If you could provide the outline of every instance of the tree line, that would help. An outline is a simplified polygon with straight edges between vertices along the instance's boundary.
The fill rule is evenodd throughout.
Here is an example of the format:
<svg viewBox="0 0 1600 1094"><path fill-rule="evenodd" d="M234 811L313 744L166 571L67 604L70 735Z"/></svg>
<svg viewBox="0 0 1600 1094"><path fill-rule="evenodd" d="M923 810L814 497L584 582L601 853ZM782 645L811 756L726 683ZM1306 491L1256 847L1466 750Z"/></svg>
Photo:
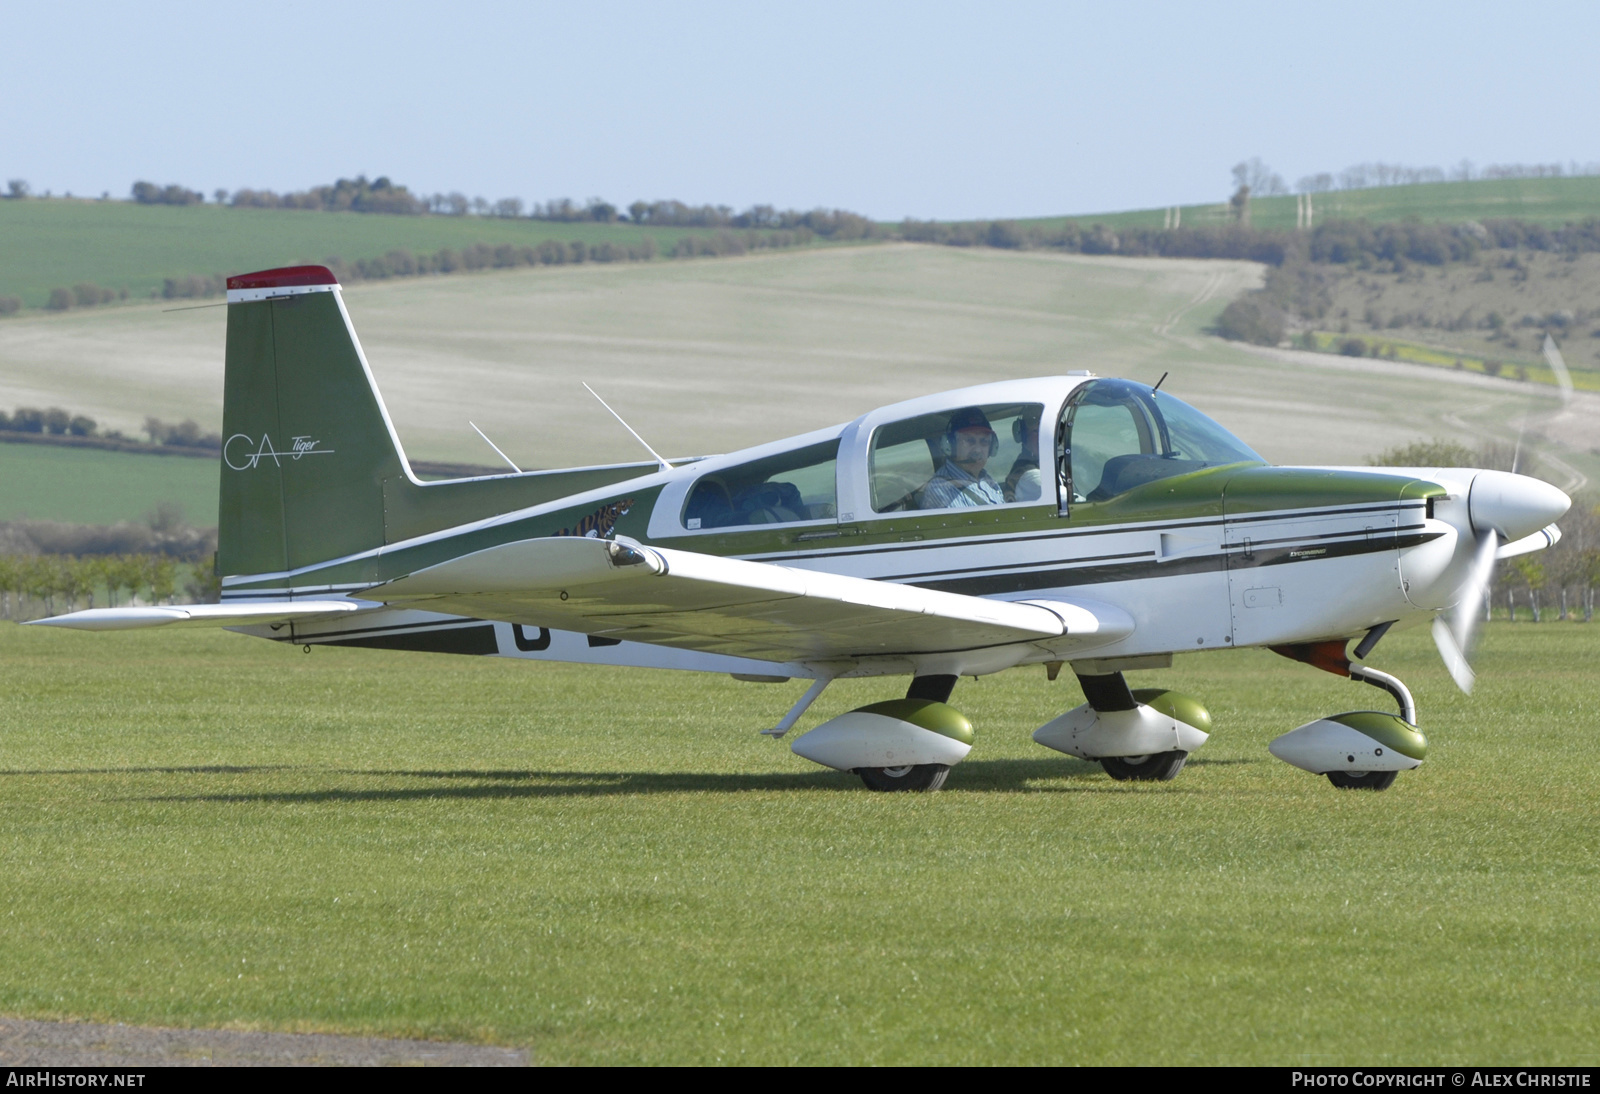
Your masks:
<svg viewBox="0 0 1600 1094"><path fill-rule="evenodd" d="M186 578L183 589L190 602L216 602L220 586L211 561L182 566L170 556L154 554L85 557L58 555L0 555L0 618L19 620L38 615L52 615L87 608L137 604L141 596L147 604L173 603L179 591L179 578Z"/></svg>
<svg viewBox="0 0 1600 1094"><path fill-rule="evenodd" d="M11 414L0 408L0 433L10 433L72 437L120 442L123 446L140 443L118 431L100 432L96 420L85 415L73 413L61 407L38 408L18 407ZM154 416L146 416L142 431L148 436L148 447L157 448L165 446L220 451L222 438L218 432L207 432L191 418L172 424Z"/></svg>
<svg viewBox="0 0 1600 1094"><path fill-rule="evenodd" d="M578 264L649 261L656 257L679 258L743 255L754 251L802 246L813 241L816 235L803 227L793 230L723 231L701 236L686 236L659 250L654 237L644 236L632 242L610 240L594 243L579 241L546 240L536 245L479 243L466 247L419 253L396 248L373 258L347 260L339 256L327 256L321 261L342 283L498 269ZM168 299L205 297L223 293L226 280L220 275L165 280L162 295Z"/></svg>
<svg viewBox="0 0 1600 1094"><path fill-rule="evenodd" d="M557 222L628 223L653 226L805 231L823 239L865 239L885 231L868 217L842 209L784 210L758 203L739 213L728 205L689 205L677 200L635 201L624 209L598 196L581 203L565 197L528 205L515 196L494 201L457 192L417 195L383 175L369 182L364 175L301 191L279 193L265 189L215 190L214 203L237 208L266 208L412 215L477 216ZM178 184L160 185L141 180L133 185L131 195L136 203L188 205L205 201L203 194ZM18 180L26 197L27 183Z"/></svg>
<svg viewBox="0 0 1600 1094"><path fill-rule="evenodd" d="M1464 159L1449 170L1432 166L1419 167L1381 162L1369 162L1352 165L1338 172L1319 172L1300 177L1292 188L1295 193L1310 194L1420 184L1484 180L1577 177L1600 175L1600 163L1493 164L1481 168ZM1282 177L1256 157L1235 165L1232 169L1235 191L1246 186L1253 197L1287 195L1292 191Z"/></svg>

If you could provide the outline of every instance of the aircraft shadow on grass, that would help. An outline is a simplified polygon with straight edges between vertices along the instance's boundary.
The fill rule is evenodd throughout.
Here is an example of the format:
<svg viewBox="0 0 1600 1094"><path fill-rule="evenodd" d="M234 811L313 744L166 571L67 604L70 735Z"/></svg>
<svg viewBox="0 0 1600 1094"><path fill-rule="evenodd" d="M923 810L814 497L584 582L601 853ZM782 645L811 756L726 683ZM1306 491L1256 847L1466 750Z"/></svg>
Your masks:
<svg viewBox="0 0 1600 1094"><path fill-rule="evenodd" d="M319 790L243 792L148 796L138 800L231 803L389 802L415 800L590 797L690 793L733 794L752 792L797 791L863 792L853 777L841 772L790 773L610 772L511 770L344 770L336 774L438 781L441 785L363 789L335 787ZM958 781L948 784L948 792L1123 793L1137 785L1108 782L1099 765L1077 760L972 760L962 766ZM1241 759L1190 761L1196 765L1219 766L1257 762ZM1191 793L1181 786L1161 785L1165 793ZM283 771L282 767L229 770ZM466 785L447 785L461 779ZM145 769L176 772L181 769Z"/></svg>

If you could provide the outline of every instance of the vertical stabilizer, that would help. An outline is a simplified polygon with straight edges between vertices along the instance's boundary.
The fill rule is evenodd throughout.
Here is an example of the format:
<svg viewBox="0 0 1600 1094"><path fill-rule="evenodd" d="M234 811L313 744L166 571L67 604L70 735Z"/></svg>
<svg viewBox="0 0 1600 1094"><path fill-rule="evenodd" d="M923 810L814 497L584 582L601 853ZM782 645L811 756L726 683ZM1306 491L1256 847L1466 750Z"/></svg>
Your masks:
<svg viewBox="0 0 1600 1094"><path fill-rule="evenodd" d="M379 547L384 543L384 480L413 481L331 273L324 267L302 265L229 278L218 569L224 575L277 573Z"/></svg>

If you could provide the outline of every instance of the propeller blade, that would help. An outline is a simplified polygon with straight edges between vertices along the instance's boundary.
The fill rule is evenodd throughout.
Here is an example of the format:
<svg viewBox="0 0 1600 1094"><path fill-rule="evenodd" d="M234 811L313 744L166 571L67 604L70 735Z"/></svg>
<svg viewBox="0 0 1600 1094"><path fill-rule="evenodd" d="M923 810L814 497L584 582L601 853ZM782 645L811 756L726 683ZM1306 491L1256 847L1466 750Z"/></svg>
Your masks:
<svg viewBox="0 0 1600 1094"><path fill-rule="evenodd" d="M1466 694L1471 694L1475 683L1475 675L1465 653L1457 641L1455 635L1443 617L1439 616L1434 619L1432 629L1434 639L1447 669L1459 688Z"/></svg>
<svg viewBox="0 0 1600 1094"><path fill-rule="evenodd" d="M1554 375L1561 393L1563 405L1569 404L1573 396L1573 384L1562 354L1551 336L1547 332L1543 345L1543 354Z"/></svg>
<svg viewBox="0 0 1600 1094"><path fill-rule="evenodd" d="M1491 579L1501 538L1493 531L1479 534L1472 564L1461 590L1458 602L1451 614L1450 628L1463 654L1470 654L1476 630L1481 617L1481 610L1485 594Z"/></svg>
<svg viewBox="0 0 1600 1094"><path fill-rule="evenodd" d="M1432 627L1434 639L1447 668L1457 685L1464 693L1471 694L1475 681L1470 659L1482 604L1493 570L1500 541L1498 533L1491 531L1480 534L1476 540L1473 559L1466 579L1459 592L1459 599L1448 620L1443 616L1436 617Z"/></svg>

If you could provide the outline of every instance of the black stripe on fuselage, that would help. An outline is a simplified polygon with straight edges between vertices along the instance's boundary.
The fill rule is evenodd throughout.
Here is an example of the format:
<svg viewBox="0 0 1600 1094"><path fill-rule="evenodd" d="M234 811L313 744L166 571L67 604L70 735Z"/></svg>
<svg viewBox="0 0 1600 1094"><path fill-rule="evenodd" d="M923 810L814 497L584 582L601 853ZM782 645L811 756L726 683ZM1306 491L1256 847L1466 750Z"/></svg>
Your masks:
<svg viewBox="0 0 1600 1094"><path fill-rule="evenodd" d="M979 596L1036 591L1042 589L1099 584L1315 561L1402 549L1438 538L1443 533L1417 533L1404 536L1383 535L1310 548L1281 547L1264 551L1253 544L1249 552L1240 547L1225 553L1164 561L1151 560L1104 565L1074 566L906 582L920 588Z"/></svg>

